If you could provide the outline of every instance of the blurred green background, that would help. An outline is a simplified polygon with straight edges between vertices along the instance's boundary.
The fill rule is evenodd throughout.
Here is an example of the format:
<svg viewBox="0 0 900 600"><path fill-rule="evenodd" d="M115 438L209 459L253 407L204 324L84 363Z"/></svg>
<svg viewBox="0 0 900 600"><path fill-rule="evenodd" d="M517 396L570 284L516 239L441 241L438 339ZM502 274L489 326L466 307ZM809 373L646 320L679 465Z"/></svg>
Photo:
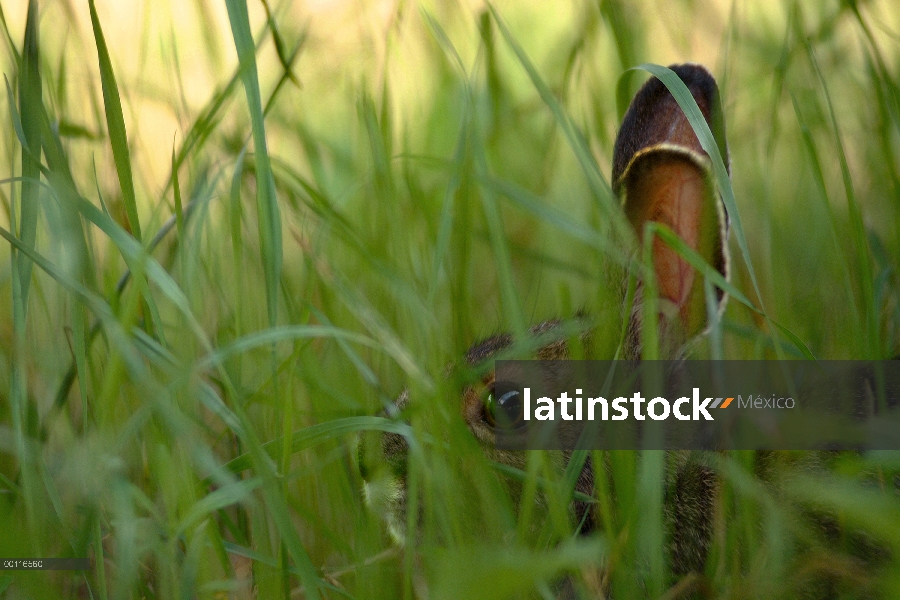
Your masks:
<svg viewBox="0 0 900 600"><path fill-rule="evenodd" d="M729 453L715 457L724 486L716 504L714 546L704 574L678 579L661 562L663 465L660 456L599 452L591 458L610 465L610 489L597 489L604 531L579 539L566 515L571 495L548 454L530 453L520 511L459 419L459 381L445 379L446 366L480 338L584 310L596 321L601 353L613 356L622 333L622 274L635 248L615 230L620 217L608 190L612 147L621 113L646 73L622 74L643 63L700 62L718 78L724 104L734 191L748 254L731 237L732 282L765 316L734 300L698 354L734 358L878 359L900 353L900 11L891 1L679 2L467 2L216 0L121 2L90 2L2 0L2 61L7 93L0 146L3 171L0 259L0 556L92 556L97 567L90 573L0 571L0 596L11 598L495 598L550 597L564 575L585 598L603 577L615 598L900 598L900 457L895 452L833 455ZM363 503L355 432L394 429L416 441L407 481L422 507L420 535L400 548L392 542L379 515ZM407 386L413 392L412 429L375 415Z"/></svg>

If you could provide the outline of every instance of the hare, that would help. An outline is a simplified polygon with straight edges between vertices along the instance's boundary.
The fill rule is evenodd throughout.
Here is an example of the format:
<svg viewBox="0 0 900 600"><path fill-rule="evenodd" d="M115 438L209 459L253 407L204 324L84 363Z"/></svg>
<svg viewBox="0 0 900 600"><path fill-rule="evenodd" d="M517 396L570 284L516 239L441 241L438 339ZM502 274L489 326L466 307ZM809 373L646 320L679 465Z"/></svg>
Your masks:
<svg viewBox="0 0 900 600"><path fill-rule="evenodd" d="M613 191L620 200L624 213L642 241L646 222L658 221L671 229L726 278L728 269L726 242L727 220L711 176L710 161L681 108L661 81L652 77L636 94L626 114L615 143L612 171ZM672 571L677 574L703 570L711 534L711 516L716 484L712 471L702 465L676 460L676 472L669 476L666 512L671 522L668 549ZM662 359L680 357L686 344L705 329L708 311L702 278L673 250L658 240L652 244L652 262L658 285L660 311L658 340ZM462 392L460 405L464 421L493 461L524 469L524 455L495 449L495 412L498 401L493 395L494 372L490 370L479 385L470 386ZM717 84L706 68L692 63L670 66L686 85L718 140L724 140ZM408 448L404 437L386 433L381 440L381 458L395 467L396 478L391 492L389 525L396 538L403 538L406 519L405 461ZM531 327L531 333L550 341L536 352L537 359L567 359L571 353L564 334L553 340L553 331L559 329L560 321L547 321ZM512 335L501 333L473 345L463 358L469 367L484 364L513 343ZM628 360L641 358L641 290L639 285L625 338L623 354ZM594 495L594 471L589 461L579 475L576 491ZM597 526L586 504L576 502L575 511L583 532L590 532ZM412 401L407 390L395 402L400 411ZM721 292L717 299L720 310L726 299ZM360 455L362 468L372 457ZM727 169L727 149L722 149Z"/></svg>

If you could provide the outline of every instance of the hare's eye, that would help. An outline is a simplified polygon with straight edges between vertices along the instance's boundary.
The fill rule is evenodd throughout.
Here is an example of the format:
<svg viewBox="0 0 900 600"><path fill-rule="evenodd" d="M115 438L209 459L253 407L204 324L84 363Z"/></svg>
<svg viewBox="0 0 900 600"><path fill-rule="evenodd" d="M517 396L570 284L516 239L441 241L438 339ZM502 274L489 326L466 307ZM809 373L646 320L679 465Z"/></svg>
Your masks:
<svg viewBox="0 0 900 600"><path fill-rule="evenodd" d="M485 393L485 419L489 425L496 427L517 428L524 424L523 416L522 395L517 384L510 382L496 382L488 387Z"/></svg>

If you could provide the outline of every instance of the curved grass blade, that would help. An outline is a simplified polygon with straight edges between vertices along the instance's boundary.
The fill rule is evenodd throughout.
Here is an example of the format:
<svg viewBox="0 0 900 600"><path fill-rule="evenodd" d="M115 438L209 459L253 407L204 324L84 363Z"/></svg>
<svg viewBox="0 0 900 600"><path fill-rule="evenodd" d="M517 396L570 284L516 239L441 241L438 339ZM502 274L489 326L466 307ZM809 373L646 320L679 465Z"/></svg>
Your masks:
<svg viewBox="0 0 900 600"><path fill-rule="evenodd" d="M630 226L626 222L613 198L612 190L595 159L583 136L528 57L524 49L513 36L493 5L488 4L501 33L509 46L513 51L521 65L525 70L542 100L547 105L564 134L584 173L592 193L616 230L626 236L625 239L633 238Z"/></svg>
<svg viewBox="0 0 900 600"><path fill-rule="evenodd" d="M0 236L20 252L27 255L29 259L65 289L79 298L100 320L114 335L110 336L118 343L118 349L128 357L136 356L131 350L131 345L126 341L128 337L121 328L112 310L103 298L70 277L61 269L43 257L34 250L24 245L21 240L5 229L0 226ZM133 365L143 370L143 364L137 358L132 358Z"/></svg>
<svg viewBox="0 0 900 600"><path fill-rule="evenodd" d="M328 338L345 340L357 343L374 349L383 348L380 343L369 337L332 326L319 326L295 325L271 328L250 334L216 350L197 362L196 369L203 370L224 363L230 358L255 348L267 346L280 341L316 338Z"/></svg>
<svg viewBox="0 0 900 600"><path fill-rule="evenodd" d="M663 241L674 250L679 256L693 267L711 283L757 314L764 314L761 309L757 307L741 292L734 285L724 278L720 272L709 264L700 254L688 246L682 238L664 224L657 222L652 222L647 225L649 233ZM815 356L802 340L788 329L774 320L769 321L786 336L802 355L810 360L816 360Z"/></svg>
<svg viewBox="0 0 900 600"><path fill-rule="evenodd" d="M258 477L233 482L214 490L193 504L187 513L181 520L175 529L173 536L177 537L212 513L227 507L244 501L257 489L262 485L263 481Z"/></svg>
<svg viewBox="0 0 900 600"><path fill-rule="evenodd" d="M383 417L371 416L359 416L338 419L304 428L292 434L291 439L291 452L296 453L332 439L338 438L346 434L364 431L379 431L398 434L403 436L408 440L412 440L412 429L408 424ZM233 473L238 473L254 466L253 457L247 453L234 458L223 466ZM272 459L278 459L283 442L282 438L277 438L266 443L261 446Z"/></svg>
<svg viewBox="0 0 900 600"><path fill-rule="evenodd" d="M3 29L5 41L7 42L7 47L11 54L12 54L15 61L17 63L21 60L21 56L11 35L2 6L0 4L0 26Z"/></svg>
<svg viewBox="0 0 900 600"><path fill-rule="evenodd" d="M59 408L64 405L70 389L80 368L74 361L69 367L55 394L54 408ZM150 254L177 225L177 216L173 214L160 228L148 244L146 251ZM183 210L183 225L186 226L202 199L194 197ZM115 290L116 299L121 295L132 275L132 271L129 267L118 280ZM84 341L86 351L90 346L100 330L100 321L94 321L90 328ZM78 328L73 324L76 333L75 342L78 349ZM110 216L104 205L103 214Z"/></svg>
<svg viewBox="0 0 900 600"><path fill-rule="evenodd" d="M579 221L573 216L545 201L535 194L511 182L496 177L488 176L481 179L481 183L507 198L519 208L533 215L543 223L553 226L565 235L592 247L618 265L627 267L631 265L631 260L625 249L621 245L617 244L583 222Z"/></svg>

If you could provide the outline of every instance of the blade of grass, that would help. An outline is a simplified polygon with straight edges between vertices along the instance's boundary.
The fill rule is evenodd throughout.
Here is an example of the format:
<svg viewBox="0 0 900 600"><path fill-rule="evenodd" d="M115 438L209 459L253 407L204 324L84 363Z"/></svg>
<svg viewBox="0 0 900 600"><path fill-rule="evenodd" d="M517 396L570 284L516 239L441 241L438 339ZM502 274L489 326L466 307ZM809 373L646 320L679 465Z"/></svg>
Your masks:
<svg viewBox="0 0 900 600"><path fill-rule="evenodd" d="M212 348L203 330L192 314L189 304L184 294L158 262L147 254L143 247L107 214L77 195L70 198L75 209L107 235L120 251L126 262L138 265L147 272L148 276L173 303L188 320L192 329L208 351ZM15 240L14 246L22 252L22 241L8 232L4 237ZM49 184L48 188L58 195L58 189ZM63 199L57 196L60 205L64 204ZM78 287L87 293L88 288L82 287ZM78 294L86 299L85 294ZM33 259L32 254L26 253ZM51 179L55 174L51 172Z"/></svg>
<svg viewBox="0 0 900 600"><path fill-rule="evenodd" d="M890 105L885 112L890 113L892 117L891 122L900 134L900 87L894 81L878 43L861 11L859 6L850 2L849 7L853 12L860 26L871 49L870 53L874 60L876 68L876 76L872 78L879 91L882 86L887 87L887 92L879 95L879 101Z"/></svg>
<svg viewBox="0 0 900 600"><path fill-rule="evenodd" d="M28 394L27 389L27 300L32 268L31 259L25 254L19 254L13 246L11 252L14 353L9 392L15 445L26 516L31 530L38 531L38 491L42 470L39 460L33 454L27 439ZM22 143L21 219L18 233L24 246L30 250L34 249L38 214L40 163L40 125L34 102L41 102L41 87L38 50L39 31L37 0L29 1L23 53L19 66L19 99L22 112L20 116ZM15 202L10 205L10 219L12 226L16 225ZM11 112L15 114L15 105L7 82ZM42 551L39 541L34 543L32 551Z"/></svg>
<svg viewBox="0 0 900 600"><path fill-rule="evenodd" d="M2 25L8 49L13 56L15 63L19 64L21 60L21 56L10 32L2 6L0 4L0 25Z"/></svg>
<svg viewBox="0 0 900 600"><path fill-rule="evenodd" d="M129 148L121 101L109 53L96 10L94 0L89 0L90 15L98 54L102 91L104 101L107 126L129 228L136 240L142 241L141 228L138 215Z"/></svg>
<svg viewBox="0 0 900 600"><path fill-rule="evenodd" d="M538 72L522 47L512 34L493 5L489 4L490 9L501 33L521 65L525 70L543 102L547 105L564 134L584 173L593 195L616 232L622 235L624 239L633 239L634 235L630 226L625 220L614 199L611 187L603 175L584 137Z"/></svg>
<svg viewBox="0 0 900 600"><path fill-rule="evenodd" d="M71 173L66 155L60 140L51 124L41 98L37 98L35 103L29 106L29 110L34 112L40 127L41 148L47 161L46 168L40 161L36 162L58 201L64 217L65 233L71 245L69 250L72 265L89 287L95 287L93 270L87 267L86 260L89 255L87 243L76 212L73 208L73 198L78 195L75 183ZM11 88L7 79L6 83L10 109L15 132L21 145L34 155L35 149L28 147L21 121L12 98Z"/></svg>
<svg viewBox="0 0 900 600"><path fill-rule="evenodd" d="M718 270L707 263L700 254L688 246L682 238L664 224L657 222L650 222L648 233L659 238L675 251L679 256L697 270L708 281L751 310L759 314L763 314L760 308L758 308L741 292L732 284L722 276ZM816 360L815 356L802 340L788 329L776 321L770 320L773 325L786 336L795 347L809 360Z"/></svg>
<svg viewBox="0 0 900 600"><path fill-rule="evenodd" d="M256 48L251 34L246 0L225 0L240 66L240 75L245 91L251 122L257 180L257 206L259 222L261 250L266 283L266 289L270 326L277 322L277 295L280 284L282 259L281 222L274 181L268 154L264 121L255 52Z"/></svg>
<svg viewBox="0 0 900 600"><path fill-rule="evenodd" d="M457 236L454 255L450 254L454 230L459 230L458 223L466 223L468 210L467 199L474 196L473 183L474 171L470 148L470 140L475 134L470 100L473 96L469 87L468 75L462 60L440 23L424 8L419 9L429 28L429 32L448 58L449 68L442 62L446 77L452 77L462 85L460 115L455 147L451 160L449 176L443 194L435 248L432 260L432 276L427 299L428 305L433 305L440 289L442 269L446 270L448 278L452 281L450 286L452 306L463 306L467 287L470 241L468 236ZM470 334L467 329L467 322L457 313L454 320L455 346L464 347L469 343Z"/></svg>
<svg viewBox="0 0 900 600"><path fill-rule="evenodd" d="M195 365L195 369L202 371L224 363L231 357L240 355L255 348L265 347L277 342L282 341L317 338L341 339L375 349L384 349L381 343L367 336L331 326L301 325L292 326L280 326L249 334L227 345L217 349L198 361Z"/></svg>
<svg viewBox="0 0 900 600"><path fill-rule="evenodd" d="M75 362L73 362L56 391L54 407L58 409L64 405L70 389L77 374L83 373ZM177 225L177 218L174 214L157 232L147 246L147 253L152 252ZM115 297L110 301L115 305L132 275L130 268L120 276L115 289ZM193 198L183 210L183 225L187 225L201 200L200 198ZM87 338L85 342L85 353L99 332L101 323L98 319L91 326L87 334ZM103 213L109 217L109 212L104 209ZM77 340L77 330L76 328L76 342Z"/></svg>
<svg viewBox="0 0 900 600"><path fill-rule="evenodd" d="M29 247L35 246L39 209L39 194L40 188L37 182L40 177L41 144L40 121L39 116L34 108L42 101L42 88L40 68L38 23L38 0L29 0L24 45L19 75L19 104L22 132L27 145L23 146L21 154L22 166L22 174L20 212L18 236ZM23 308L27 308L32 266L30 261L26 257L16 256L19 284Z"/></svg>
<svg viewBox="0 0 900 600"><path fill-rule="evenodd" d="M56 183L60 199L66 197L73 186L66 162L58 139L53 136L48 124L41 96L37 94L31 96L23 105L26 109L24 122L31 126L36 126L39 130L36 136L29 136L12 104L11 111L16 132L23 147L23 164L29 164L44 172L50 181ZM79 387L82 403L83 427L87 426L88 419L86 378L87 374L87 349L95 331L92 331L89 338L85 339L84 305L76 297L75 305L71 307L72 317L73 362L66 377L64 387L67 393L76 374L82 375L79 379ZM80 227L80 220L77 224L70 205L61 207L68 216L68 236L75 241L74 264L79 265L77 269L86 282L92 283L91 270L83 268L79 259L88 255L86 242ZM39 159L42 146L45 150L51 170L45 169ZM38 178L29 178L28 184L37 186L40 182ZM58 394L55 407L62 407ZM31 243L24 241L29 247L34 248L32 236ZM32 200L37 201L38 195L36 191ZM7 82L7 90L11 99L11 93ZM99 332L99 319L95 329Z"/></svg>
<svg viewBox="0 0 900 600"><path fill-rule="evenodd" d="M832 238L836 248L841 249L842 245L840 240L838 220L830 202L819 152L812 134L795 95L791 94L791 99L812 173L812 177L822 202L826 209L830 218ZM854 292L853 283L847 256L842 251L837 253L843 279L845 297L849 302L854 315L860 315L859 300Z"/></svg>
<svg viewBox="0 0 900 600"><path fill-rule="evenodd" d="M90 15L98 54L102 90L108 133L112 150L124 206L130 232L139 243L144 243L138 214L129 147L120 96L109 53L96 10L94 0L89 0ZM159 313L145 280L143 277L134 279L142 295L146 327L157 335L162 336L163 330Z"/></svg>
<svg viewBox="0 0 900 600"><path fill-rule="evenodd" d="M520 208L532 214L543 223L551 225L560 230L564 234L580 241L594 248L619 265L628 266L631 260L624 248L588 225L549 203L531 192L511 182L488 176L482 180L482 185L488 186L499 194L503 195Z"/></svg>
<svg viewBox="0 0 900 600"><path fill-rule="evenodd" d="M89 375L88 370L88 352L91 336L87 329L87 318L84 305L79 302L71 307L72 316L73 344L73 371L78 377L82 416L82 431L87 431L89 417L87 384Z"/></svg>
<svg viewBox="0 0 900 600"><path fill-rule="evenodd" d="M0 236L8 242L19 251L27 255L32 262L68 291L80 298L105 325L111 326L113 330L121 332L116 339L122 339L126 337L120 328L118 322L109 306L101 297L70 277L61 269L24 244L15 235L0 226Z"/></svg>
<svg viewBox="0 0 900 600"><path fill-rule="evenodd" d="M525 334L527 328L520 300L516 291L511 266L511 259L496 195L491 189L482 186L479 194L492 248L494 253L503 312L508 318L509 325L515 336L521 339ZM458 164L463 172L460 177L464 176L468 169L473 169L476 176L485 179L488 175L487 161L482 140L468 134L477 132L470 109L475 103L474 94L461 58L446 33L437 21L427 12L423 11L432 33L444 51L459 70L464 81L465 99L465 108L457 153ZM452 207L452 193L448 188L442 221L442 227L449 227ZM445 252L442 246L448 242L448 238L444 237L439 240L438 252ZM458 189L459 180L450 183L454 193ZM443 259L440 255L435 255L435 261ZM472 165L467 159L470 152Z"/></svg>
<svg viewBox="0 0 900 600"><path fill-rule="evenodd" d="M304 428L293 433L290 440L291 453L296 453L332 439L336 439L350 433L355 433L363 431L380 431L404 436L411 444L415 443L410 425L384 417L362 416L360 417L348 417L314 425ZM250 453L236 457L223 466L234 474L254 467ZM262 448L273 459L278 458L284 441L281 437L262 444Z"/></svg>
<svg viewBox="0 0 900 600"><path fill-rule="evenodd" d="M857 200L841 134L827 84L819 66L812 44L807 41L807 52L824 94L837 149L846 196L851 229L851 240L856 258L865 326L864 335L863 355L860 359L879 359L878 333L874 301L874 280L867 237L860 207Z"/></svg>
<svg viewBox="0 0 900 600"><path fill-rule="evenodd" d="M243 278L243 246L242 223L242 211L241 186L246 150L246 145L238 155L234 168L229 193L229 226L231 239L233 272L238 284L235 288L234 308L235 332L244 332L244 315L242 294L244 289ZM239 386L242 381L242 363L241 356L238 356L233 367L234 379Z"/></svg>
<svg viewBox="0 0 900 600"><path fill-rule="evenodd" d="M290 79L295 85L300 86L299 80L293 72L292 68L294 60L297 55L296 48L294 52L288 53L286 44L278 28L269 4L268 0L261 0L266 13L268 26L271 31L276 51L278 58L286 77Z"/></svg>
<svg viewBox="0 0 900 600"><path fill-rule="evenodd" d="M277 321L277 296L280 285L282 260L281 225L274 180L268 155L264 119L256 64L255 47L250 29L246 0L225 0L250 115L256 167L257 189L257 205L261 251L266 284L266 293L269 325L274 326ZM263 492L273 520L280 534L281 542L300 570L300 578L308 598L316 600L320 597L319 587L322 582L291 522L290 515L273 467L256 444L251 442L250 449L265 481ZM273 374L277 371L273 352Z"/></svg>
<svg viewBox="0 0 900 600"><path fill-rule="evenodd" d="M634 35L635 31L641 31L641 27L635 25L630 21L638 16L636 11L632 11L620 0L603 0L600 4L599 10L601 15L608 24L614 39L619 59L623 70L628 69L637 63L639 55L644 54L640 38ZM624 114L622 112L619 116L620 122ZM627 93L636 91L626 89Z"/></svg>
<svg viewBox="0 0 900 600"><path fill-rule="evenodd" d="M435 557L433 568L436 576L431 597L437 600L464 598L531 598L535 586L554 581L563 573L573 572L593 566L606 557L608 549L601 540L582 538L568 541L550 550L535 550L519 547L513 549L502 547L459 548L451 549Z"/></svg>
<svg viewBox="0 0 900 600"><path fill-rule="evenodd" d="M221 509L244 501L257 489L264 483L260 478L251 478L232 482L216 489L203 497L191 506L188 512L181 519L175 528L173 536L178 536L213 513Z"/></svg>
<svg viewBox="0 0 900 600"><path fill-rule="evenodd" d="M512 260L504 230L502 217L497 196L488 186L481 186L480 193L485 219L494 256L500 288L501 306L515 337L521 340L526 336L527 328L521 301L517 292L513 275ZM483 146L476 143L474 150L475 171L479 178L485 179L489 176L489 172Z"/></svg>
<svg viewBox="0 0 900 600"><path fill-rule="evenodd" d="M221 118L222 109L231 97L242 76L242 66L239 64L235 71L221 90L216 91L190 126L177 153L176 164L179 169L192 154L199 154L212 133L216 130L216 124ZM264 26L257 42L257 49L267 38L270 27ZM266 106L273 104L276 93L282 88L276 87ZM173 182L171 176L164 187L162 194L166 194ZM200 0L203 4L201 10L206 12L205 0Z"/></svg>
<svg viewBox="0 0 900 600"><path fill-rule="evenodd" d="M175 218L177 239L182 240L186 240L185 220L180 185L176 163L175 151L173 147L172 158L171 157L172 165L173 195L175 210ZM182 278L187 276L184 252L179 252L179 271Z"/></svg>

